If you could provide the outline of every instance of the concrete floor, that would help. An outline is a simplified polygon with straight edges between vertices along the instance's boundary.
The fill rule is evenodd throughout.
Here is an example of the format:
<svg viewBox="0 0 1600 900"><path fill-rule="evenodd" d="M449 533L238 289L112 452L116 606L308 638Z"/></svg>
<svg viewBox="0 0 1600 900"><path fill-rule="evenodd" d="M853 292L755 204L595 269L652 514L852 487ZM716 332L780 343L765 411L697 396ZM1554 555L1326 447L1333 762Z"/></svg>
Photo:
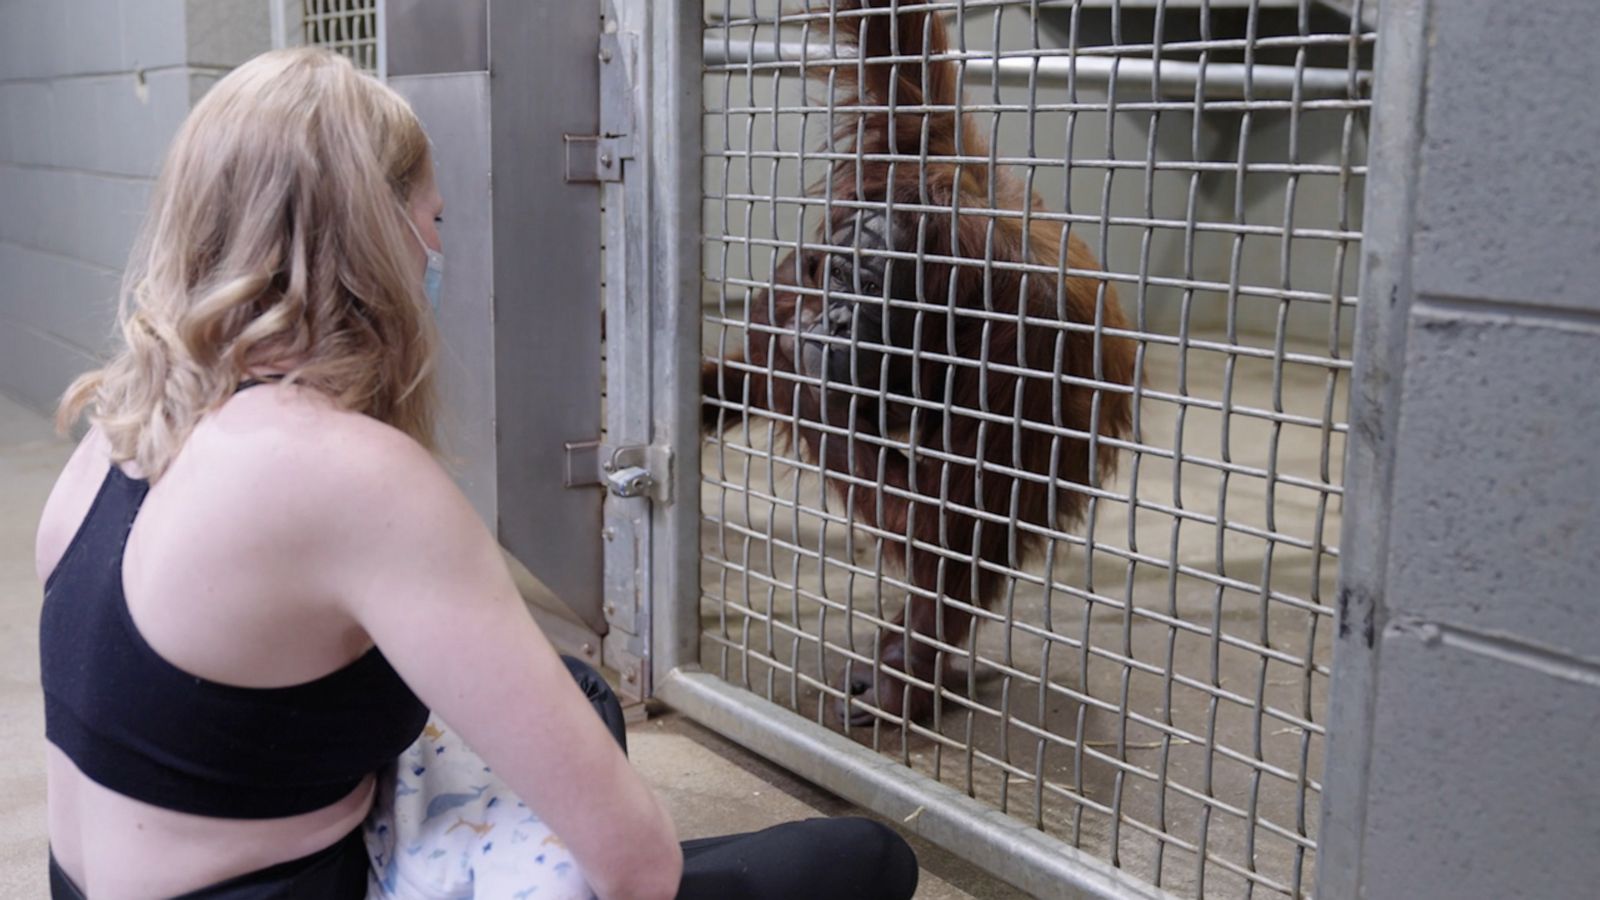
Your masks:
<svg viewBox="0 0 1600 900"><path fill-rule="evenodd" d="M33 542L37 518L53 481L72 447L55 437L46 419L0 395L0 727L14 762L0 770L0 900L36 900L47 895L42 701L39 694L37 636L40 589L33 566ZM630 727L630 754L636 766L662 797L684 838L757 829L785 821L820 815L862 814L859 810L676 715L670 713ZM1025 896L951 855L913 838L923 869L918 897L933 900L969 898L1016 898Z"/></svg>
<svg viewBox="0 0 1600 900"><path fill-rule="evenodd" d="M1071 528L1058 540L1048 579L1043 560L1020 566L1003 605L980 623L973 643L958 653L939 724L908 735L890 721L850 730L856 739L897 759L1180 896L1245 897L1249 880L1273 897L1312 885L1322 759L1322 725L1330 659L1340 497L1314 485L1342 483L1343 433L1302 424L1277 424L1250 411L1278 410L1316 422L1343 417L1346 376L1315 362L1282 364L1281 392L1275 392L1273 362L1192 349L1182 363L1176 348L1150 344L1144 360L1148 391L1135 440L1150 451L1125 460L1092 524ZM759 427L731 430L703 456L702 660L707 669L837 730L836 702L815 685L839 685L848 649L870 659L876 625L903 604L905 583L870 535L844 527L838 500L821 500L815 477L793 467ZM1326 345L1288 346L1310 358L1326 355ZM1161 394L1200 399L1217 406L1179 404ZM1194 339L1226 344L1225 334L1195 334ZM1270 348L1270 339L1253 335L1240 342Z"/></svg>

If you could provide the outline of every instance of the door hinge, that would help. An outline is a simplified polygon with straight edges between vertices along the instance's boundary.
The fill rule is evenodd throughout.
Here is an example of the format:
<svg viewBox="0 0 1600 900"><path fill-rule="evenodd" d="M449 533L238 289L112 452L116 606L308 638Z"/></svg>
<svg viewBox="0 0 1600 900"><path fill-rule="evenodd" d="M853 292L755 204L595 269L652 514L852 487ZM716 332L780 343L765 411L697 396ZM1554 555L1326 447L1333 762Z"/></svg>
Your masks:
<svg viewBox="0 0 1600 900"><path fill-rule="evenodd" d="M632 157L631 146L627 145L625 137L604 138L596 136L574 135L562 135L565 143L565 182L570 183L587 183L618 182L622 180L622 159Z"/></svg>
<svg viewBox="0 0 1600 900"><path fill-rule="evenodd" d="M600 440L589 440L564 443L564 488L576 488L594 486L601 484L599 456Z"/></svg>
<svg viewBox="0 0 1600 900"><path fill-rule="evenodd" d="M565 155L565 180L569 183L621 182L624 169L623 160L634 158L634 95L633 74L635 70L637 41L632 33L609 32L601 35L598 48L600 105L599 112L599 133L595 135L563 135Z"/></svg>

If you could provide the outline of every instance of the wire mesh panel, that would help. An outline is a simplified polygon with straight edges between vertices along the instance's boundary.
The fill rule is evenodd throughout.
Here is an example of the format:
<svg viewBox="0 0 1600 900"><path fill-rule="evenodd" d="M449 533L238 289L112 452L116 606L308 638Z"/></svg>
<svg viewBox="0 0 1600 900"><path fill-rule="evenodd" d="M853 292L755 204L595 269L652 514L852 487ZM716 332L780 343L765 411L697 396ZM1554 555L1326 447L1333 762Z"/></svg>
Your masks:
<svg viewBox="0 0 1600 900"><path fill-rule="evenodd" d="M301 19L305 43L327 47L347 56L359 68L370 73L381 74L380 57L380 0L301 0Z"/></svg>
<svg viewBox="0 0 1600 900"><path fill-rule="evenodd" d="M704 668L1180 896L1304 895L1312 883L1334 596L1346 401L1373 41L1370 8L1305 0L1123 0L822 3L808 9L758 0L708 0L704 49L704 275L701 657Z"/></svg>

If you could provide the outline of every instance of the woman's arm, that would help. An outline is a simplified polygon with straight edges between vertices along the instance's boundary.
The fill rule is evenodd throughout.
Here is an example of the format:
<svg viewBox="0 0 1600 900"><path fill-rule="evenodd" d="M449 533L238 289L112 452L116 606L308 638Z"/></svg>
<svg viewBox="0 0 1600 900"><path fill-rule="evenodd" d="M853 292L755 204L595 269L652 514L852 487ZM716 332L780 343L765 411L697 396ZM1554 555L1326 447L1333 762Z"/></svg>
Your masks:
<svg viewBox="0 0 1600 900"><path fill-rule="evenodd" d="M324 504L329 516L317 527L329 529L330 577L337 595L418 696L461 735L566 843L601 898L671 898L681 878L682 855L669 817L626 759L526 609L492 535L442 468L412 441L380 425L341 448L331 455L352 460L352 465L335 465Z"/></svg>

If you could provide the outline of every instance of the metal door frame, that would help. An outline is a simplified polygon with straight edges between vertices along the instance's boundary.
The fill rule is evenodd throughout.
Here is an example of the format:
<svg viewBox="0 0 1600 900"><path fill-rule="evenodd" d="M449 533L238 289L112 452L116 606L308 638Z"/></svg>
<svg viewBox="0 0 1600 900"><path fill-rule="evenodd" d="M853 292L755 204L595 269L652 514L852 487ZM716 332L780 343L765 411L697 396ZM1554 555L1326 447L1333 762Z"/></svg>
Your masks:
<svg viewBox="0 0 1600 900"><path fill-rule="evenodd" d="M601 328L594 295L603 278L598 245L601 193L598 183L566 177L564 134L597 130L599 65L589 48L598 42L599 23L581 7L490 0L440 4L419 0L378 0L378 74L410 101L430 134L441 191L447 195L446 225L440 232L451 265L438 318L443 345L438 362L445 449L458 483L502 545L516 585L541 627L557 648L597 664L623 666L603 657L603 637L610 628L603 612L601 494L591 453L601 429ZM298 44L304 37L290 22L300 0L271 0L276 44Z"/></svg>

